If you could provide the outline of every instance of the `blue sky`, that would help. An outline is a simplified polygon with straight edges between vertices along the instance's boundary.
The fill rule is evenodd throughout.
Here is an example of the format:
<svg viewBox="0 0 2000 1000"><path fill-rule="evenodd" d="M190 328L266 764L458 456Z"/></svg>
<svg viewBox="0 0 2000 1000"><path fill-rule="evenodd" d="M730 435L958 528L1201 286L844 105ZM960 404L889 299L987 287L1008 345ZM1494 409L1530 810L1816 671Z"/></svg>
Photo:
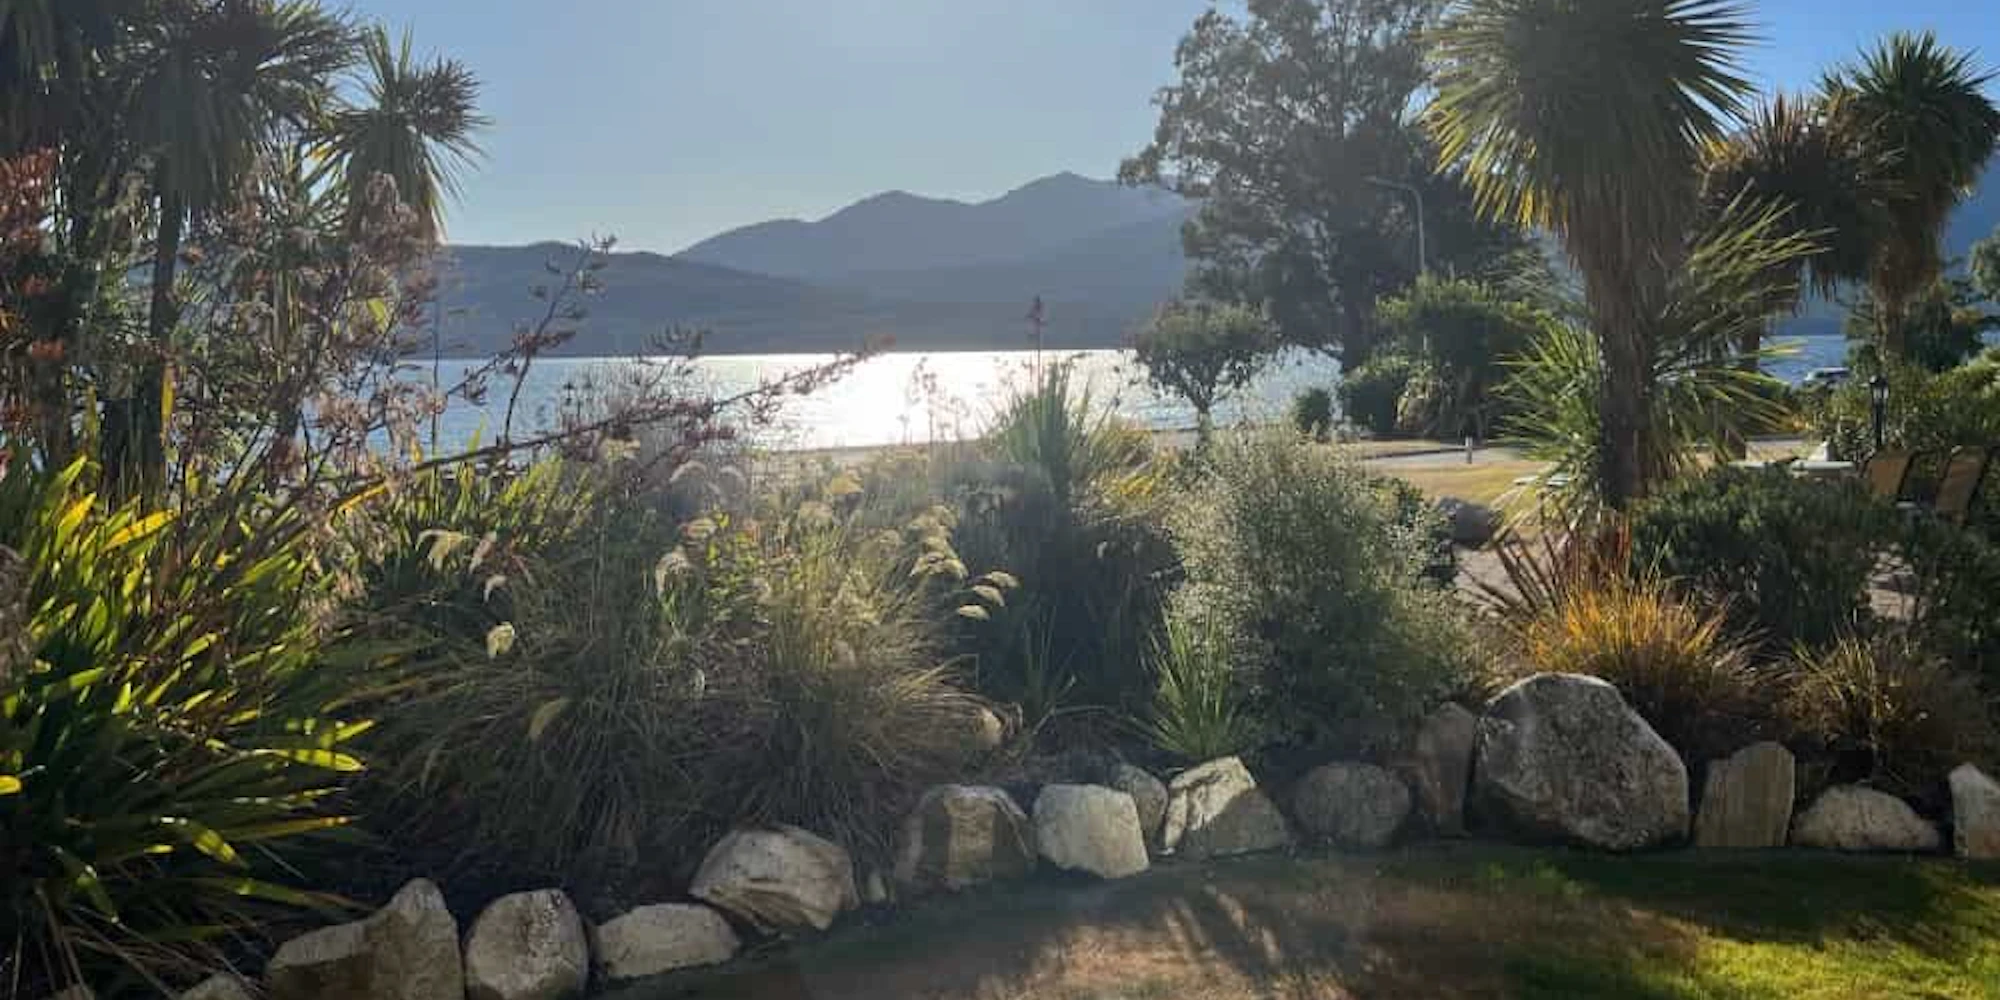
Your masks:
<svg viewBox="0 0 2000 1000"><path fill-rule="evenodd" d="M566 0L349 0L358 13L416 33L419 48L446 52L469 64L486 81L485 108L496 122L484 141L489 159L465 184L465 200L452 211L449 237L458 242L517 243L613 232L626 248L671 251L729 227L776 217L816 218L867 194L898 188L941 197L985 198L1061 169L1104 178L1148 139L1153 123L1150 95L1171 79L1173 46L1208 0ZM1762 0L1754 5L1766 40L1749 59L1763 86L1807 87L1827 65L1889 30L1934 28L1951 43L1979 50L1987 64L2000 63L2000 0Z"/></svg>

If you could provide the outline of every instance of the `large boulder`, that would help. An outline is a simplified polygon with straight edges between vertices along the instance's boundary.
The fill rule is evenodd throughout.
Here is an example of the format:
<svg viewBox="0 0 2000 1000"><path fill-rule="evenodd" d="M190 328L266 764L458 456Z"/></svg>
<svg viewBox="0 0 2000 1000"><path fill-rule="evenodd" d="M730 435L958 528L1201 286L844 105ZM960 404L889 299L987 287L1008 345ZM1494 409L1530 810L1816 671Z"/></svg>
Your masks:
<svg viewBox="0 0 2000 1000"><path fill-rule="evenodd" d="M1290 848L1293 839L1281 812L1262 791L1237 757L1214 760L1175 776L1168 786L1168 803L1162 839L1163 852L1197 860Z"/></svg>
<svg viewBox="0 0 2000 1000"><path fill-rule="evenodd" d="M1106 786L1126 793L1132 797L1148 847L1158 848L1169 795L1165 784L1145 770L1127 763L1119 763L1112 768L1105 782Z"/></svg>
<svg viewBox="0 0 2000 1000"><path fill-rule="evenodd" d="M465 1000L465 989L457 925L436 885L420 878L404 886L383 909L367 919L317 930L285 942L267 965L266 976L270 1000L324 1000L333 996L355 1000Z"/></svg>
<svg viewBox="0 0 2000 1000"><path fill-rule="evenodd" d="M596 963L604 980L614 983L664 974L678 969L717 964L733 959L740 947L739 938L721 914L705 906L686 904L662 904L639 907L594 928L591 936Z"/></svg>
<svg viewBox="0 0 2000 1000"><path fill-rule="evenodd" d="M1419 814L1433 833L1443 836L1461 836L1465 832L1464 809L1467 790L1471 781L1479 718L1461 705L1448 703L1433 711L1421 725L1404 766Z"/></svg>
<svg viewBox="0 0 2000 1000"><path fill-rule="evenodd" d="M1776 742L1761 742L1742 749L1728 758L1709 763L1695 828L1695 846L1706 848L1772 848L1785 846L1795 797L1796 766L1793 754Z"/></svg>
<svg viewBox="0 0 2000 1000"><path fill-rule="evenodd" d="M1604 850L1631 851L1684 839L1689 825L1688 774L1676 751L1627 705L1615 687L1599 679L1576 675L1542 674L1520 681L1493 698L1479 724L1473 791L1482 816L1532 840L1556 840Z"/></svg>
<svg viewBox="0 0 2000 1000"><path fill-rule="evenodd" d="M232 974L222 973L212 976L180 994L179 1000L254 1000L254 995L242 979Z"/></svg>
<svg viewBox="0 0 2000 1000"><path fill-rule="evenodd" d="M1491 507L1453 497L1444 497L1437 501L1436 507L1447 523L1453 543L1476 549L1487 544L1497 535L1502 523L1501 515Z"/></svg>
<svg viewBox="0 0 2000 1000"><path fill-rule="evenodd" d="M1103 878L1120 878L1146 871L1149 865L1145 838L1133 798L1126 793L1103 786L1054 784L1045 786L1035 801L1033 817L1035 841L1042 856L1061 869L1090 873Z"/></svg>
<svg viewBox="0 0 2000 1000"><path fill-rule="evenodd" d="M1366 764L1334 763L1313 769L1300 780L1294 791L1294 815L1305 831L1343 846L1381 849L1391 843L1411 812L1411 792L1403 780L1384 768Z"/></svg>
<svg viewBox="0 0 2000 1000"><path fill-rule="evenodd" d="M895 869L896 881L912 890L958 890L987 882L1024 876L1033 870L1037 857L1028 817L1005 791L997 788L947 785L928 789L903 824Z"/></svg>
<svg viewBox="0 0 2000 1000"><path fill-rule="evenodd" d="M561 1000L582 995L589 979L590 955L584 924L570 898L555 889L505 895L492 903L473 923L466 939L464 953L466 983L469 1000Z"/></svg>
<svg viewBox="0 0 2000 1000"><path fill-rule="evenodd" d="M736 916L761 930L785 932L828 929L839 914L860 905L852 860L846 849L798 827L780 826L734 830L708 851L689 888L691 895Z"/></svg>
<svg viewBox="0 0 2000 1000"><path fill-rule="evenodd" d="M1949 782L1953 806L1954 849L1959 856L1972 859L2000 859L2000 786L1973 765L1964 764L1950 773Z"/></svg>
<svg viewBox="0 0 2000 1000"><path fill-rule="evenodd" d="M1889 794L1861 786L1849 785L1830 788L1796 818L1791 834L1792 843L1798 846L1847 851L1926 852L1938 850L1942 841L1937 827L1918 816L1906 802Z"/></svg>

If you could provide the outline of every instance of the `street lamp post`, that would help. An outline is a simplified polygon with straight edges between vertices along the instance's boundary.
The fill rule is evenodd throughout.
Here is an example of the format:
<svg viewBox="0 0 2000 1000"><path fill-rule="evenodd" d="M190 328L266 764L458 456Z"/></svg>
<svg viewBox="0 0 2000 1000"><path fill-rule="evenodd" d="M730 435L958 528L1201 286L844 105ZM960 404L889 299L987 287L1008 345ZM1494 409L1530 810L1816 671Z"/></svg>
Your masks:
<svg viewBox="0 0 2000 1000"><path fill-rule="evenodd" d="M1414 185L1392 181L1380 177L1370 176L1363 179L1369 184L1406 193L1412 196L1415 205L1416 217L1416 234L1417 252L1420 275L1428 274L1424 199L1421 190Z"/></svg>
<svg viewBox="0 0 2000 1000"><path fill-rule="evenodd" d="M1873 442L1875 450L1879 451L1884 447L1885 433L1885 416L1889 393L1889 382L1884 375L1878 373L1867 383L1870 392Z"/></svg>

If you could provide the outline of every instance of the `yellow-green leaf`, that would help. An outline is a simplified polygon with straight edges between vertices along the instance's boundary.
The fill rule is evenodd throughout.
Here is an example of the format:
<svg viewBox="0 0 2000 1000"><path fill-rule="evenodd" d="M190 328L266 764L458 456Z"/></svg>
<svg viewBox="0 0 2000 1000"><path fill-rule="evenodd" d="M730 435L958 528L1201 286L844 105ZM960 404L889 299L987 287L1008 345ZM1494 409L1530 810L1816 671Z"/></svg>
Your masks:
<svg viewBox="0 0 2000 1000"><path fill-rule="evenodd" d="M160 823L172 830L203 854L221 863L235 865L240 863L240 857L228 841L211 828L194 821L177 817L161 818Z"/></svg>
<svg viewBox="0 0 2000 1000"><path fill-rule="evenodd" d="M166 511L160 511L126 525L110 535L105 542L106 549L116 549L156 533L173 519L173 513Z"/></svg>
<svg viewBox="0 0 2000 1000"><path fill-rule="evenodd" d="M18 776L11 775L0 775L0 796L14 795L22 792L24 786Z"/></svg>
<svg viewBox="0 0 2000 1000"><path fill-rule="evenodd" d="M986 608L976 605L965 605L958 608L956 613L960 616L969 619L981 621L990 621L990 615Z"/></svg>
<svg viewBox="0 0 2000 1000"><path fill-rule="evenodd" d="M358 772L364 769L361 761L349 755L323 749L272 749L261 752L268 755L310 766L346 773Z"/></svg>
<svg viewBox="0 0 2000 1000"><path fill-rule="evenodd" d="M517 637L515 627L510 623L501 623L488 631L485 638L486 650L489 658L497 658L510 652L514 647Z"/></svg>
<svg viewBox="0 0 2000 1000"><path fill-rule="evenodd" d="M570 703L569 697L559 697L543 704L532 715L528 729L528 737L531 742L538 742L546 729L550 725L566 710Z"/></svg>

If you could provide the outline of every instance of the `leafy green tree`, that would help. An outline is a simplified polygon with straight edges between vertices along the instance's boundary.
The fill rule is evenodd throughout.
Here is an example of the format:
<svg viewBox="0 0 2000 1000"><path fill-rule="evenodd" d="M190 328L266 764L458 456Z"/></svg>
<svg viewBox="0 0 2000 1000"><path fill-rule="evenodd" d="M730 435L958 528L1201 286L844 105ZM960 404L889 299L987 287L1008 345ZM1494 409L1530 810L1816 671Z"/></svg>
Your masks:
<svg viewBox="0 0 2000 1000"><path fill-rule="evenodd" d="M1424 277L1402 295L1382 301L1379 309L1382 324L1397 341L1429 362L1441 394L1430 407L1428 432L1449 435L1468 433L1484 438L1493 414L1492 391L1506 378L1506 363L1525 348L1548 318L1532 307L1510 299L1488 285L1471 280Z"/></svg>
<svg viewBox="0 0 2000 1000"><path fill-rule="evenodd" d="M1191 288L1204 296L1264 307L1287 342L1317 350L1338 351L1351 367L1364 361L1376 344L1375 298L1406 286L1418 273L1415 200L1382 182L1411 183L1421 191L1431 266L1474 270L1494 252L1519 242L1513 230L1478 223L1462 186L1430 172L1424 136L1412 123L1413 96L1426 83L1419 32L1435 17L1439 0L1250 0L1242 19L1212 9L1197 20L1176 51L1178 81L1158 94L1159 119L1152 143L1121 165L1120 180L1136 184L1163 184L1202 202L1183 234L1185 249L1197 265Z"/></svg>
<svg viewBox="0 0 2000 1000"><path fill-rule="evenodd" d="M1699 213L1699 174L1707 146L1721 139L1749 89L1737 60L1751 35L1744 7L1728 0L1460 0L1433 37L1438 72L1428 121L1440 147L1439 163L1464 175L1487 216L1557 233L1581 273L1598 355L1596 385L1575 386L1595 400L1602 499L1617 509L1647 492L1656 436L1652 421L1659 342L1674 276L1686 260Z"/></svg>
<svg viewBox="0 0 2000 1000"><path fill-rule="evenodd" d="M1969 270L1975 288L1988 299L2000 300L2000 228L1996 228L1993 235L1975 244L1971 250L1969 260Z"/></svg>
<svg viewBox="0 0 2000 1000"><path fill-rule="evenodd" d="M1832 125L1888 164L1881 192L1886 217L1873 238L1866 272L1884 350L1898 356L1904 354L1905 317L1943 272L1942 236L1950 214L1979 177L2000 144L2000 110L1984 92L1994 74L1977 69L1970 54L1943 45L1929 32L1919 35L1895 33L1855 63L1837 68L1821 83Z"/></svg>
<svg viewBox="0 0 2000 1000"><path fill-rule="evenodd" d="M2000 314L1992 313L1989 302L1970 278L1944 277L1938 279L1907 305L1891 339L1880 338L1884 320L1872 294L1865 294L1855 303L1844 330L1851 342L1850 358L1856 369L1868 374L1882 370L1882 345L1890 340L1903 345L1899 361L1936 373L1954 368L1981 351L1986 333L2000 328Z"/></svg>
<svg viewBox="0 0 2000 1000"><path fill-rule="evenodd" d="M442 235L444 201L458 192L456 171L474 161L480 153L474 135L489 122L477 112L479 80L459 62L442 58L422 64L414 56L411 36L406 32L398 44L379 26L362 35L361 54L365 70L366 103L342 107L334 111L324 137L344 173L349 204L361 204L365 189L375 176L386 174L395 180L401 200L420 216L434 235Z"/></svg>
<svg viewBox="0 0 2000 1000"><path fill-rule="evenodd" d="M158 223L154 245L146 357L136 367L131 394L107 426L107 473L129 485L158 484L164 472L167 359L180 308L176 279L186 228L225 206L284 135L307 128L330 99L332 76L352 59L349 27L314 3L295 0L184 0L167 5L168 14L136 24L142 35L125 121L130 141L149 156Z"/></svg>
<svg viewBox="0 0 2000 1000"><path fill-rule="evenodd" d="M1175 300L1165 304L1134 340L1134 353L1154 386L1185 398L1198 414L1198 438L1205 446L1211 435L1213 406L1228 394L1244 387L1265 367L1278 344L1272 326L1260 311L1238 304Z"/></svg>

